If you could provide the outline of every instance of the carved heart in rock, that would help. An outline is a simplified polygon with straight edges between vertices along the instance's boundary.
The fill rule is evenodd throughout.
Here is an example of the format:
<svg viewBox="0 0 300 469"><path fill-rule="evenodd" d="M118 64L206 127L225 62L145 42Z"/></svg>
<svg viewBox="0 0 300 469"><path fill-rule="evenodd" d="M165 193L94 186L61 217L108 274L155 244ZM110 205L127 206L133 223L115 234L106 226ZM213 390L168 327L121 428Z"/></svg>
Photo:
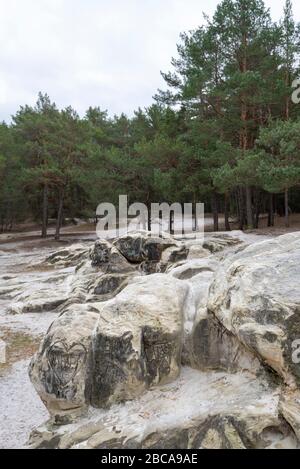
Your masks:
<svg viewBox="0 0 300 469"><path fill-rule="evenodd" d="M47 353L48 364L52 370L55 377L60 385L63 387L67 386L73 379L79 371L85 362L87 355L87 350L82 344L78 343L73 344L69 345L64 341L57 341L50 347Z"/></svg>

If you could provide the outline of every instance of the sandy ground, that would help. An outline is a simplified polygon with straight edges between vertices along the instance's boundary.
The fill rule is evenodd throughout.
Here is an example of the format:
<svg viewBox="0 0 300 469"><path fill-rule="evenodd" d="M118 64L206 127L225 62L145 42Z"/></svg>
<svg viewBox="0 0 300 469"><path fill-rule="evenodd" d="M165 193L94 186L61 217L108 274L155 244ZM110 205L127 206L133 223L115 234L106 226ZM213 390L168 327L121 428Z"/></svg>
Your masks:
<svg viewBox="0 0 300 469"><path fill-rule="evenodd" d="M50 227L48 231L48 237L45 241L40 239L40 234L41 230L40 226L36 224L28 223L17 226L14 231L5 233L0 233L0 252L2 244L13 243L17 241L22 241L25 243L32 241L36 241L40 247L56 247L76 241L79 242L86 240L91 240L96 239L96 225L93 223L83 223L76 225L68 225L63 227L61 231L61 241L54 241L54 228ZM290 217L290 227L286 229L284 217L275 216L275 227L267 227L268 215L262 215L259 222L259 229L246 231L246 233L254 233L260 235L266 235L277 236L289 232L300 231L300 214L292 214ZM213 219L211 214L205 214L205 232L213 232ZM220 215L219 220L219 231L225 231L224 215ZM231 223L231 229L234 231L240 229L236 223Z"/></svg>
<svg viewBox="0 0 300 469"><path fill-rule="evenodd" d="M48 270L35 267L48 255L64 245L75 242L90 241L95 239L95 233L82 231L72 236L66 235L62 241L58 243L52 240L39 240L31 232L28 239L28 233L11 234L9 239L3 235L0 246L0 338L7 343L7 363L0 366L0 448L20 448L26 444L30 431L47 419L48 415L29 380L27 372L30 357L35 353L42 337L58 313L52 311L36 313L29 310L26 314L12 314L11 311L18 312L18 306L26 304L27 298L35 298L35 293L41 294L44 290L49 296L49 289L56 295L68 295L68 283L74 268L55 268ZM231 233L250 243L272 236L270 232L261 237L255 232L247 234Z"/></svg>
<svg viewBox="0 0 300 469"><path fill-rule="evenodd" d="M30 430L36 426L43 423L48 417L48 412L36 394L29 380L27 371L29 360L23 360L14 364L9 372L0 375L0 413L1 417L0 432L0 449L18 449L24 447L27 441Z"/></svg>
<svg viewBox="0 0 300 469"><path fill-rule="evenodd" d="M65 290L64 277L71 272L57 271L45 271L34 267L50 253L57 249L57 245L43 246L38 241L20 242L16 241L0 245L0 338L6 343L6 364L0 364L0 448L20 448L24 446L32 429L48 418L48 413L38 397L28 377L28 366L31 356L35 353L44 334L58 313L51 312L35 313L29 311L25 314L11 314L11 310L17 310L18 305L23 304L20 300L23 295L25 303L27 298L38 290L40 294L44 289Z"/></svg>

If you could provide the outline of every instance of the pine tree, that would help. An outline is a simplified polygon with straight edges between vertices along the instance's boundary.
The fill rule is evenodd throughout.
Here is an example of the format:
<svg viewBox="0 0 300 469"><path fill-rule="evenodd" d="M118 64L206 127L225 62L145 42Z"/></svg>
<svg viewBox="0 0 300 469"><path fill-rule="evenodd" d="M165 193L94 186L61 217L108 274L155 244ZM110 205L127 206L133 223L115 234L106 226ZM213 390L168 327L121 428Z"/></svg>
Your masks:
<svg viewBox="0 0 300 469"><path fill-rule="evenodd" d="M262 129L257 144L264 151L261 154L259 169L260 177L263 185L266 190L273 193L284 192L285 196L285 209L286 227L289 227L289 216L288 191L293 187L300 185L300 120L293 122L289 120L285 122L279 120L273 123L267 128Z"/></svg>

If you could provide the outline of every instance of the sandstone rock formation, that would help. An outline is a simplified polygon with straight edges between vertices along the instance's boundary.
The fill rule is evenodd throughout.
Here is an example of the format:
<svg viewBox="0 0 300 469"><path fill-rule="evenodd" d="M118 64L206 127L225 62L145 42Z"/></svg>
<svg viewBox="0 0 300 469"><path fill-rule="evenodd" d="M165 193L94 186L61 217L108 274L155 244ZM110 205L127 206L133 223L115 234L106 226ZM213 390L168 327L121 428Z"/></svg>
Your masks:
<svg viewBox="0 0 300 469"><path fill-rule="evenodd" d="M231 236L224 234L226 235L213 235L210 237L204 240L203 244L203 248L208 250L212 253L216 253L224 250L225 248L238 245L240 244L240 240L235 238L229 237Z"/></svg>
<svg viewBox="0 0 300 469"><path fill-rule="evenodd" d="M82 244L75 244L59 250L50 255L46 258L45 262L54 265L62 265L66 267L72 266L76 266L83 260L88 258L89 249L86 245Z"/></svg>
<svg viewBox="0 0 300 469"><path fill-rule="evenodd" d="M288 385L300 386L300 369L298 364L294 364L292 358L293 351L292 345L295 340L299 339L300 331L300 292L299 288L300 270L300 235L296 233L282 236L276 239L252 245L221 263L217 271L216 277L212 285L208 305L208 309L215 315L226 330L232 333L250 350L278 373Z"/></svg>
<svg viewBox="0 0 300 469"><path fill-rule="evenodd" d="M168 235L164 234L160 237L154 236L150 232L144 231L130 233L119 238L114 243L114 245L123 256L129 261L133 263L140 263L146 260L159 262L161 258L163 251L171 247L179 247L175 240Z"/></svg>
<svg viewBox="0 0 300 469"><path fill-rule="evenodd" d="M112 243L98 240L90 251L88 260L85 254L73 277L69 298L62 308L62 315L52 324L31 364L29 376L52 417L49 424L34 432L31 439L31 447L88 448L236 448L297 447L300 441L299 367L292 359L292 347L300 332L299 322L300 234L292 234L246 246L237 238L210 235L202 246L197 242L178 243L165 235L161 241L141 232L121 238ZM66 424L57 428L52 422Z"/></svg>
<svg viewBox="0 0 300 469"><path fill-rule="evenodd" d="M150 277L142 277L127 287L113 299L107 302L101 307L99 319L92 338L91 375L91 390L90 403L96 407L106 407L114 403L129 400L141 394L150 386L169 382L178 377L180 371L183 336L183 320L182 315L187 289L184 284L161 274L157 274Z"/></svg>
<svg viewBox="0 0 300 469"><path fill-rule="evenodd" d="M157 274L151 278L143 277L127 287L114 299L103 303L91 303L84 305L71 305L51 326L37 356L31 364L30 377L43 401L56 422L72 418L79 412L83 412L89 404L98 407L106 407L111 404L136 397L152 385L172 381L178 376L180 369L183 338L182 318L183 306L187 292L187 287L179 281L163 275Z"/></svg>
<svg viewBox="0 0 300 469"><path fill-rule="evenodd" d="M279 404L279 408L282 415L294 431L299 442L300 440L300 390L291 391L293 390L288 390L281 396L281 400Z"/></svg>
<svg viewBox="0 0 300 469"><path fill-rule="evenodd" d="M297 446L297 439L289 426L278 413L280 394L279 386L270 387L267 380L248 374L230 374L219 372L201 372L184 367L180 376L173 383L152 389L133 401L117 405L106 411L91 409L89 414L83 419L58 429L50 425L42 426L32 434L30 444L32 448L65 448L99 449L103 448L182 449L191 448L222 449L264 448L268 447L283 448L292 448Z"/></svg>
<svg viewBox="0 0 300 469"><path fill-rule="evenodd" d="M55 320L49 329L37 355L30 365L29 374L38 394L56 423L65 423L83 413L87 409L86 394L88 390L89 369L88 364L88 358L91 351L91 337L99 316L98 311L87 305L74 305L67 308L61 316Z"/></svg>

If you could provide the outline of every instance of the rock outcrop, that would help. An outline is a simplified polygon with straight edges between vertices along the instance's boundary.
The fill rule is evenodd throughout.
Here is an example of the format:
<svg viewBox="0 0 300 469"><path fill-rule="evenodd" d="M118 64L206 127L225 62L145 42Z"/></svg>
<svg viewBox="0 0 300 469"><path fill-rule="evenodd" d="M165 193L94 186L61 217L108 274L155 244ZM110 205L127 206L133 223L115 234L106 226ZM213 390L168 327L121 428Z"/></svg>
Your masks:
<svg viewBox="0 0 300 469"><path fill-rule="evenodd" d="M141 394L150 386L169 382L178 377L180 371L183 336L183 307L188 288L179 281L157 273L151 277L144 277L137 280L126 288L113 299L105 303L100 310L100 316L92 338L91 375L91 404L96 407L106 407L117 402L129 400Z"/></svg>
<svg viewBox="0 0 300 469"><path fill-rule="evenodd" d="M163 251L171 247L177 248L179 244L167 234L162 234L161 238L150 233L152 232L143 231L139 231L137 232L133 232L123 236L114 241L114 245L123 256L129 261L133 263L140 263L144 261L151 261L160 262Z"/></svg>
<svg viewBox="0 0 300 469"><path fill-rule="evenodd" d="M199 242L178 243L165 235L161 241L142 232L120 238L113 243L98 240L89 252L90 259L83 259L73 276L69 299L62 309L62 314L51 326L30 366L30 377L51 416L50 424L32 433L31 447L88 448L233 448L297 447L300 441L299 365L293 361L293 345L300 332L300 301L298 285L300 277L300 234L292 234L247 246L238 239L227 236L210 236L202 246ZM52 423L66 424L58 430Z"/></svg>
<svg viewBox="0 0 300 469"><path fill-rule="evenodd" d="M57 265L63 265L64 267L77 266L79 263L88 258L89 253L89 249L86 245L82 244L75 244L59 250L48 256L45 261L46 264Z"/></svg>
<svg viewBox="0 0 300 469"><path fill-rule="evenodd" d="M187 286L180 281L161 274L150 277L143 277L128 286L112 300L102 303L91 303L83 305L71 305L51 326L36 357L31 364L30 377L43 401L56 422L72 418L91 404L95 407L104 407L134 398L151 386L172 381L179 375L181 363L181 354L183 339L183 307L187 292Z"/></svg>
<svg viewBox="0 0 300 469"><path fill-rule="evenodd" d="M280 397L280 390L278 386L270 387L267 380L246 373L229 375L221 372L201 372L184 368L180 376L173 383L152 389L133 401L117 405L106 411L92 410L86 418L58 429L49 425L41 427L32 434L30 444L32 448L44 448L121 449L141 448L146 449L200 449L231 449L278 447L276 448L297 447L297 442L292 430L278 414L278 408Z"/></svg>
<svg viewBox="0 0 300 469"><path fill-rule="evenodd" d="M226 235L213 235L205 239L204 240L203 244L203 248L208 250L212 253L216 253L222 251L227 248L239 245L241 243L240 239L231 237L231 236L224 234Z"/></svg>
<svg viewBox="0 0 300 469"><path fill-rule="evenodd" d="M292 428L299 442L300 442L300 390L293 391L288 389L282 396L279 405L280 413Z"/></svg>
<svg viewBox="0 0 300 469"><path fill-rule="evenodd" d="M134 271L134 268L116 247L111 244L107 241L103 240L98 240L93 247L90 252L91 266L99 268L105 273L126 273Z"/></svg>
<svg viewBox="0 0 300 469"><path fill-rule="evenodd" d="M210 291L208 308L218 319L225 329L233 334L244 345L282 377L287 384L300 386L300 369L298 364L294 364L292 358L294 341L300 338L300 292L299 288L300 270L300 234L296 233L282 236L273 240L251 245L220 264Z"/></svg>
<svg viewBox="0 0 300 469"><path fill-rule="evenodd" d="M46 335L35 358L30 365L29 374L38 394L56 423L60 424L69 422L83 413L89 407L86 397L90 372L88 361L91 350L91 338L99 316L99 312L90 306L77 304L68 307L60 317L53 322Z"/></svg>

